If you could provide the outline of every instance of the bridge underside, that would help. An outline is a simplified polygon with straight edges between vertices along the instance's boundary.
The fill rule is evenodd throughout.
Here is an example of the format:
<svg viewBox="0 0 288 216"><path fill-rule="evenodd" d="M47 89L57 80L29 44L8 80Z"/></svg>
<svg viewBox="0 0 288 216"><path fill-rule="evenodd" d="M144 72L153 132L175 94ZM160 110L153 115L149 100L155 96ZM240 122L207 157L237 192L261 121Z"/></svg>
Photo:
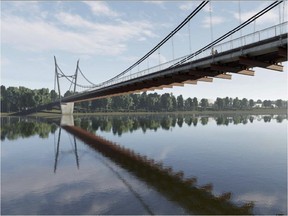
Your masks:
<svg viewBox="0 0 288 216"><path fill-rule="evenodd" d="M126 94L155 90L166 88L170 88L174 86L184 86L184 84L196 84L200 81L207 82L212 82L214 78L231 79L231 73L252 76L254 76L254 66L276 71L283 72L283 67L280 62L287 61L287 34L282 35L242 47L219 53L200 59L183 64L173 68L169 68L150 74L116 84L71 96L63 99L64 102L76 102L90 100Z"/></svg>

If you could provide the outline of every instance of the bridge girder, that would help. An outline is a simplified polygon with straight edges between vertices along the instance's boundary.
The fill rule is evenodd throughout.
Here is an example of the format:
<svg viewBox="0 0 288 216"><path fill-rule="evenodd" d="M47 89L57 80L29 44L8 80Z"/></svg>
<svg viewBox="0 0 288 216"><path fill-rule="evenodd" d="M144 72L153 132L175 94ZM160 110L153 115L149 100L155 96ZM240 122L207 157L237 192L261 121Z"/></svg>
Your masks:
<svg viewBox="0 0 288 216"><path fill-rule="evenodd" d="M211 70L226 72L229 72L243 75L254 76L254 72L253 70L238 68L233 67L229 66L222 65L218 64L211 64L211 67L210 65Z"/></svg>
<svg viewBox="0 0 288 216"><path fill-rule="evenodd" d="M258 42L253 45L248 45L215 55L206 57L177 66L177 68L167 68L152 74L150 74L132 79L121 83L117 83L100 89L96 89L90 92L84 93L66 98L65 97L65 102L74 101L84 101L130 93L140 92L150 90L154 90L166 88L170 88L176 85L191 84L197 84L198 81L210 81L214 78L231 79L232 75L226 73L254 76L255 72L252 68L257 67L262 67L270 70L283 71L282 65L277 64L280 62L287 61L287 39L287 35L281 35L282 40L279 40L279 37L272 38L263 42Z"/></svg>
<svg viewBox="0 0 288 216"><path fill-rule="evenodd" d="M286 49L282 47L279 47L278 50L278 55L284 57L286 60L287 58L287 47Z"/></svg>
<svg viewBox="0 0 288 216"><path fill-rule="evenodd" d="M247 57L239 57L239 63L242 64L253 67L260 67L266 69L268 69L276 71L283 72L283 67L282 65L267 63L269 62L259 61L259 60Z"/></svg>

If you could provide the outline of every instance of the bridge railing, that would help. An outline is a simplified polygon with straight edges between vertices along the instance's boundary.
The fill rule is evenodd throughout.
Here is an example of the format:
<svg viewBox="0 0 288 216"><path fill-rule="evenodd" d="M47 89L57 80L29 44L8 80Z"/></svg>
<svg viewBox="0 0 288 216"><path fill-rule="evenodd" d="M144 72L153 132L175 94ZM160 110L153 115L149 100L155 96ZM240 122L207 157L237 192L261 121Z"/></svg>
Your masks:
<svg viewBox="0 0 288 216"><path fill-rule="evenodd" d="M215 53L216 49L218 53L241 47L247 45L265 40L282 34L287 33L287 22L286 22L270 27L266 28L262 30L256 31L253 33L234 39L217 45L213 47ZM197 55L196 59L202 58L203 56L207 56L211 55L211 51L207 50L206 50L201 57ZM195 58L191 60L195 60Z"/></svg>
<svg viewBox="0 0 288 216"><path fill-rule="evenodd" d="M269 27L241 37L232 40L216 45L211 49L206 50L198 55L192 58L186 62L191 62L213 55L211 54L221 53L235 48L239 48L247 45L265 40L273 37L283 35L281 34L287 33L287 21L280 24ZM185 55L187 56L182 56L178 58L143 70L136 72L130 74L108 82L101 86L93 89L97 89L105 87L126 81L148 75L167 68L173 65L181 60L185 58L190 55Z"/></svg>

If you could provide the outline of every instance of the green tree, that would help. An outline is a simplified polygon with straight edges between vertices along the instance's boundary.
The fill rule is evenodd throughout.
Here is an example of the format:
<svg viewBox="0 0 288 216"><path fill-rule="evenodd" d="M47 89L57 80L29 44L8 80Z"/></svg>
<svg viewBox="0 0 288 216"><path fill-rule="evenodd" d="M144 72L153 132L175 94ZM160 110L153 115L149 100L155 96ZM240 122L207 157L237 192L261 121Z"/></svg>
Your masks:
<svg viewBox="0 0 288 216"><path fill-rule="evenodd" d="M73 95L73 92L69 90L67 90L64 95L64 97L67 97Z"/></svg>
<svg viewBox="0 0 288 216"><path fill-rule="evenodd" d="M89 112L90 110L91 105L91 101L82 101L84 102L80 102L80 106L85 112Z"/></svg>
<svg viewBox="0 0 288 216"><path fill-rule="evenodd" d="M105 104L104 98L100 98L102 99L98 99L91 101L91 110L96 111L101 111L106 110L105 107L104 102Z"/></svg>
<svg viewBox="0 0 288 216"><path fill-rule="evenodd" d="M185 105L185 110L192 110L193 106L193 101L190 97L185 100L185 104L184 107Z"/></svg>
<svg viewBox="0 0 288 216"><path fill-rule="evenodd" d="M113 111L118 110L118 111L123 110L129 110L133 105L133 99L128 95L120 95L122 96L117 96L112 98L112 100L111 107Z"/></svg>
<svg viewBox="0 0 288 216"><path fill-rule="evenodd" d="M160 98L158 94L156 93L152 93L154 94L149 94L147 97L147 107L149 111L154 111L158 110L158 106Z"/></svg>
<svg viewBox="0 0 288 216"><path fill-rule="evenodd" d="M267 108L272 107L272 101L270 100L264 100L263 102L263 106Z"/></svg>
<svg viewBox="0 0 288 216"><path fill-rule="evenodd" d="M172 103L172 107L169 111L175 110L173 111L177 110L177 100L175 96L171 93L170 96Z"/></svg>
<svg viewBox="0 0 288 216"><path fill-rule="evenodd" d="M6 87L3 85L1 85L1 93L0 91L1 95L1 112L8 112L8 105L7 94Z"/></svg>
<svg viewBox="0 0 288 216"><path fill-rule="evenodd" d="M133 105L133 99L129 96L131 95L125 95L121 96L122 98L123 104L123 108L127 110L130 110L131 107L132 109Z"/></svg>
<svg viewBox="0 0 288 216"><path fill-rule="evenodd" d="M55 90L51 90L50 93L50 97L51 101L54 101L58 99L58 95L56 91Z"/></svg>
<svg viewBox="0 0 288 216"><path fill-rule="evenodd" d="M198 100L195 96L193 99L193 103L192 108L193 110L197 110L198 108L198 104L199 106L198 101Z"/></svg>
<svg viewBox="0 0 288 216"><path fill-rule="evenodd" d="M252 108L255 106L255 103L253 99L250 99L249 102L249 107Z"/></svg>
<svg viewBox="0 0 288 216"><path fill-rule="evenodd" d="M34 90L33 99L36 106L38 105L45 104L51 102L51 98L50 96L49 89L47 88L41 88L43 89Z"/></svg>
<svg viewBox="0 0 288 216"><path fill-rule="evenodd" d="M117 111L121 109L123 109L124 106L123 101L121 97L122 96L114 96L113 98L112 96L112 101L111 105L112 111Z"/></svg>
<svg viewBox="0 0 288 216"><path fill-rule="evenodd" d="M179 110L183 110L184 108L184 100L182 95L178 95L180 96L177 96L177 109Z"/></svg>
<svg viewBox="0 0 288 216"><path fill-rule="evenodd" d="M203 98L202 100L201 98L200 105L203 110L206 110L209 105L208 100L208 99Z"/></svg>
<svg viewBox="0 0 288 216"><path fill-rule="evenodd" d="M237 96L234 100L233 98L233 108L236 109L240 109L241 106L241 102L238 98Z"/></svg>
<svg viewBox="0 0 288 216"><path fill-rule="evenodd" d="M7 100L9 104L8 105L8 112L13 111L11 112L20 111L20 92L18 88L16 87L8 87L6 93Z"/></svg>
<svg viewBox="0 0 288 216"><path fill-rule="evenodd" d="M261 104L262 104L262 100L258 99L256 102L256 103Z"/></svg>
<svg viewBox="0 0 288 216"><path fill-rule="evenodd" d="M240 104L241 109L247 109L248 107L248 100L245 98L243 98L240 103L241 105Z"/></svg>
<svg viewBox="0 0 288 216"><path fill-rule="evenodd" d="M162 94L160 98L160 106L163 111L171 111L173 109L173 105L172 100L169 93L164 93L166 94Z"/></svg>
<svg viewBox="0 0 288 216"><path fill-rule="evenodd" d="M224 100L224 105L225 109L230 109L232 106L233 102L232 98L226 97Z"/></svg>
<svg viewBox="0 0 288 216"><path fill-rule="evenodd" d="M113 98L109 97L107 98L103 98L103 106L107 109L105 110L110 110L111 109L112 99Z"/></svg>
<svg viewBox="0 0 288 216"><path fill-rule="evenodd" d="M277 101L276 99L275 105L279 108L285 107L282 105L284 104L282 99L278 99Z"/></svg>
<svg viewBox="0 0 288 216"><path fill-rule="evenodd" d="M221 110L225 109L224 108L224 100L221 98L217 97L217 98L214 104L216 108L216 109Z"/></svg>
<svg viewBox="0 0 288 216"><path fill-rule="evenodd" d="M140 104L141 96L140 94L132 94L130 95L133 101L134 110L138 110L140 108Z"/></svg>
<svg viewBox="0 0 288 216"><path fill-rule="evenodd" d="M143 110L146 110L147 106L147 93L145 92L143 92L140 97L140 99L139 108Z"/></svg>
<svg viewBox="0 0 288 216"><path fill-rule="evenodd" d="M19 102L19 109L21 110L29 108L34 106L33 101L34 101L33 98L32 90L29 89L25 87L20 86L19 89L19 95L20 93Z"/></svg>

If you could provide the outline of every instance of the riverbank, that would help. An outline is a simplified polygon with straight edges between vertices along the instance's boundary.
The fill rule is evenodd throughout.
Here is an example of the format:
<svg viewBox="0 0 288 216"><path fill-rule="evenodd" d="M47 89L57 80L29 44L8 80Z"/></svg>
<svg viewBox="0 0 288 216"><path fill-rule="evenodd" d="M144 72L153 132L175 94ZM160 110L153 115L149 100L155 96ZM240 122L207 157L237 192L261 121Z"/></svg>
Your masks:
<svg viewBox="0 0 288 216"><path fill-rule="evenodd" d="M82 116L93 115L97 116L110 115L108 116L115 115L146 115L173 114L182 114L203 115L233 115L240 114L261 115L287 115L287 109L285 108L280 109L276 108L257 108L259 109L243 110L220 110L218 111L214 110L192 111L184 111L162 112L104 112L82 113L75 113L72 115L77 116ZM46 111L35 113L28 116L43 117L50 117L61 116L61 113L57 110L54 110L50 111ZM1 117L3 117L11 115L13 113L1 113Z"/></svg>

